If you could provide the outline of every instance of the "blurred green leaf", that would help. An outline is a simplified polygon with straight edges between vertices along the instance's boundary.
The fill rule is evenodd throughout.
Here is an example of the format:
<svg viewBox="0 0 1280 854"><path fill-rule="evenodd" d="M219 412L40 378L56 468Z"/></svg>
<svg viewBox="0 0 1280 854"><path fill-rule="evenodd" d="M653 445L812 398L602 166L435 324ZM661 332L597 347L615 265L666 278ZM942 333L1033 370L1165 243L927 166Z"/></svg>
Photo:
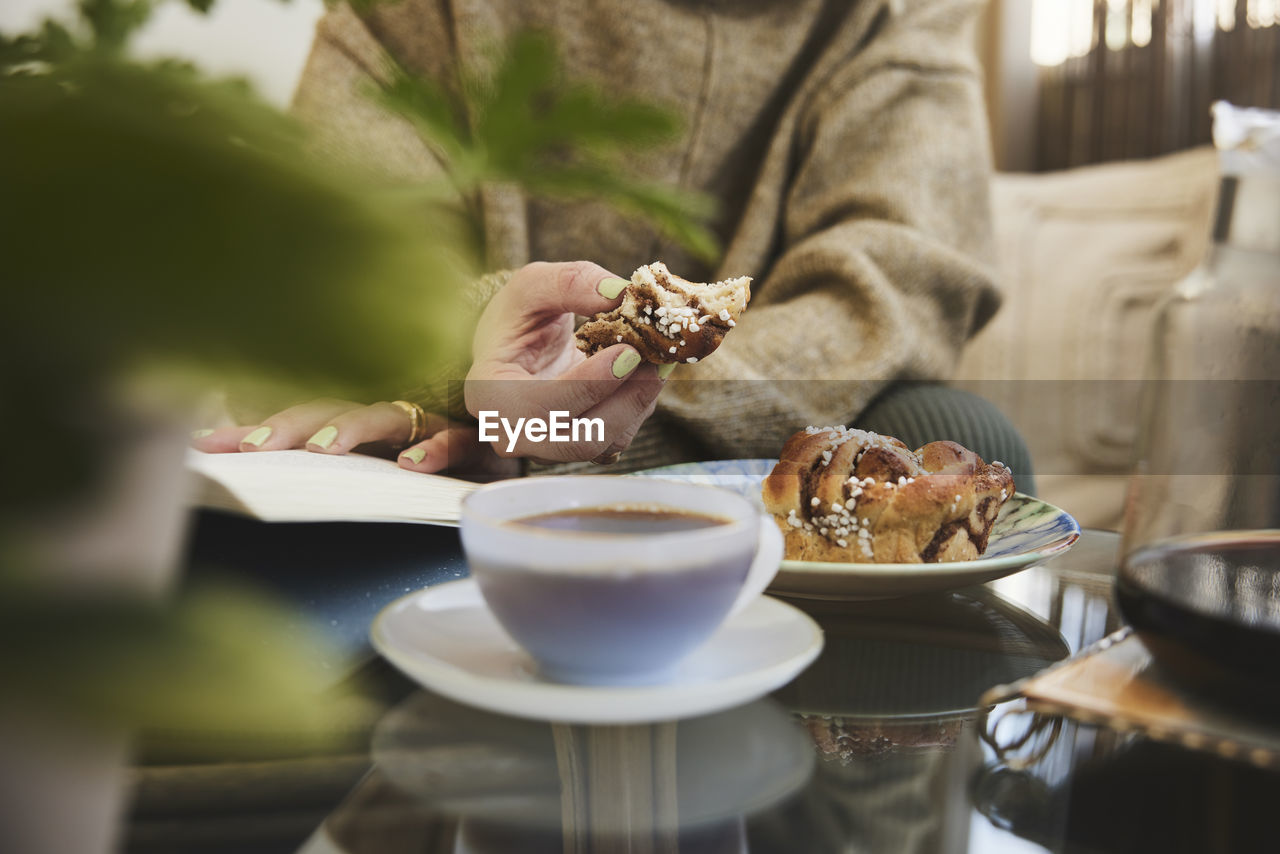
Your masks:
<svg viewBox="0 0 1280 854"><path fill-rule="evenodd" d="M118 53L126 46L130 37L147 21L153 10L152 0L78 0L77 6L82 18L91 28L93 39L92 46L99 51Z"/></svg>
<svg viewBox="0 0 1280 854"><path fill-rule="evenodd" d="M69 31L60 23L50 20L44 21L38 34L22 34L11 38L0 32L0 74L16 68L21 68L33 63L54 63L70 57L77 48L75 41Z"/></svg>
<svg viewBox="0 0 1280 854"><path fill-rule="evenodd" d="M6 116L6 132L0 139L0 173L9 201L0 212L0 229L16 239L0 261L16 288L12 335L30 337L32 319L59 318L53 329L37 323L43 341L58 340L98 364L120 369L147 358L281 373L333 391L392 388L459 343L449 305L465 271L449 249L433 241L433 223L407 205L402 208L309 160L294 124L230 86L197 83L184 76L88 60L53 77L0 79L0 111Z"/></svg>
<svg viewBox="0 0 1280 854"><path fill-rule="evenodd" d="M0 605L0 700L78 722L81 726L144 728L190 745L247 742L321 746L351 725L349 710L325 695L333 678L319 664L334 653L302 617L265 597L261 591L229 585L200 588L167 605L118 595L55 593L5 584Z"/></svg>
<svg viewBox="0 0 1280 854"><path fill-rule="evenodd" d="M96 499L103 472L158 425L134 411L121 390L139 376L178 378L189 396L215 382L273 382L296 395L397 396L467 349L460 292L472 275L473 239L438 191L390 194L309 155L305 134L292 120L260 101L244 81L208 81L185 61L131 62L124 55L127 42L151 10L150 0L81 0L79 27L47 22L36 33L0 39L0 279L5 285L5 308L0 313L0 442L8 449L0 509L0 698L89 724L240 738L322 743L347 725L316 697L329 678L309 666L325 655L297 615L246 589L212 589L170 606L97 594L20 585L20 579L40 577L26 521L50 522L49 509L76 511Z"/></svg>
<svg viewBox="0 0 1280 854"><path fill-rule="evenodd" d="M522 32L511 40L488 75L475 68L458 68L450 81L433 80L414 75L402 67L393 65L387 82L373 95L382 105L408 119L441 160L464 205L484 184L501 183L516 185L535 195L601 199L653 225L703 259L712 262L718 253L717 240L703 224L714 212L714 202L705 195L670 187L660 187L626 177L626 154L670 142L680 130L674 115L659 106L609 95L563 78L554 44L544 33Z"/></svg>
<svg viewBox="0 0 1280 854"><path fill-rule="evenodd" d="M372 97L388 109L404 116L414 125L427 143L447 162L454 163L465 157L472 144L464 110L457 96L432 81L411 75L397 65L390 70L390 79L385 85L373 91Z"/></svg>
<svg viewBox="0 0 1280 854"><path fill-rule="evenodd" d="M28 464L8 473L5 507L50 489L41 468L92 447L101 394L109 380L143 368L192 369L217 378L271 376L308 396L336 395L359 399L396 396L466 351L459 292L475 271L450 241L458 221L371 189L308 156L298 127L235 84L205 84L181 69L140 68L94 54L61 64L52 74L0 77L0 182L7 200L0 208L0 269L7 284L6 311L0 314L0 357L10 366L40 364L34 373L8 369L0 379L7 408L24 416L0 420L0 441L27 454Z"/></svg>

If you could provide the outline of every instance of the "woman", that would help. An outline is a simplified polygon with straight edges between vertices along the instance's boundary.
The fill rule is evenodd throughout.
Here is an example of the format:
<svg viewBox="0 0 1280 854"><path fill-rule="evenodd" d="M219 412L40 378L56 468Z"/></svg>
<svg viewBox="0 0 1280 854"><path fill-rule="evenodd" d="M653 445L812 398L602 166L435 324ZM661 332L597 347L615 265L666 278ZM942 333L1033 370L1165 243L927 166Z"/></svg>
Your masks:
<svg viewBox="0 0 1280 854"><path fill-rule="evenodd" d="M1008 424L982 401L939 386L908 382L945 380L964 342L986 323L1000 303L992 278L987 186L990 159L973 31L982 4L976 0L575 0L530 4L483 0L401 0L360 15L342 6L324 18L296 99L296 109L319 128L323 145L334 155L375 156L395 175L417 179L438 170L430 152L407 126L379 111L363 94L385 51L415 72L438 76L482 58L487 47L529 27L555 33L571 77L661 104L679 113L687 132L679 145L645 154L631 164L639 177L711 193L722 205L714 228L727 250L715 270L600 203L527 200L506 189L487 190L482 199L493 267L515 271L481 321L466 397L498 378L518 375L603 377L623 351L602 353L567 375L550 369L568 338L569 315L599 304L599 294L556 313L539 297L559 268L525 266L538 259L591 258L590 277L603 279L657 259L688 279L754 278L752 306L712 359L677 368L667 391L651 366L633 369L609 394L633 394L605 441L562 447L554 460L606 461L625 448L629 469L704 458L774 456L789 433L808 424L848 423L898 435L910 444L949 437L1029 473L1026 452ZM386 405L351 407L337 414L319 407L298 414L298 424L257 446L342 451L364 441L405 439L408 421ZM498 457L465 426L405 449L400 465L427 472ZM503 406L545 413L550 384ZM324 448L306 439L332 425L340 438ZM238 435L218 433L205 439L205 449L226 449ZM556 335L530 336L530 328L554 319Z"/></svg>

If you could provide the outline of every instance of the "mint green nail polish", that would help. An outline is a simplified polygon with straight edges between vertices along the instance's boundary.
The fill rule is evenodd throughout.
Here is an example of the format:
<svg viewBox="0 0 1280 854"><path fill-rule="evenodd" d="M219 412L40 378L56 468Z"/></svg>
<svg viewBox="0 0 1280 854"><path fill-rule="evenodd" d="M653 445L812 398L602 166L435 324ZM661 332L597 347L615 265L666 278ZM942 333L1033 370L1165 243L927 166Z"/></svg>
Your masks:
<svg viewBox="0 0 1280 854"><path fill-rule="evenodd" d="M615 277L611 277L603 280L598 284L597 289L600 294L609 299L615 299L630 283L628 280Z"/></svg>
<svg viewBox="0 0 1280 854"><path fill-rule="evenodd" d="M312 444L324 449L329 448L338 435L338 429L332 425L327 425L315 433L307 442L307 444Z"/></svg>
<svg viewBox="0 0 1280 854"><path fill-rule="evenodd" d="M273 429L268 426L261 426L253 431L244 438L241 443L259 447L272 435Z"/></svg>
<svg viewBox="0 0 1280 854"><path fill-rule="evenodd" d="M637 351L629 349L617 357L612 364L612 372L615 377L620 379L631 373L641 363L641 356Z"/></svg>
<svg viewBox="0 0 1280 854"><path fill-rule="evenodd" d="M659 378L666 379L672 373L676 366L676 363L664 363L658 367L657 371Z"/></svg>
<svg viewBox="0 0 1280 854"><path fill-rule="evenodd" d="M403 452L401 456L408 459L415 465L421 464L426 455L425 449L419 447L415 447Z"/></svg>
<svg viewBox="0 0 1280 854"><path fill-rule="evenodd" d="M191 432L191 438L196 440L201 439L213 434L215 431L212 429L199 429Z"/></svg>

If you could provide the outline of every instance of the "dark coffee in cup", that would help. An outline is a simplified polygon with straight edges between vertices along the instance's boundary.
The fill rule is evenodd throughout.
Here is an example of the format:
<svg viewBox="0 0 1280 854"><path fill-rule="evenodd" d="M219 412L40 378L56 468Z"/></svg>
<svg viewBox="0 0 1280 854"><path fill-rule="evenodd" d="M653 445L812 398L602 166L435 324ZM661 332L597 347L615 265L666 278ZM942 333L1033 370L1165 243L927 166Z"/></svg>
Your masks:
<svg viewBox="0 0 1280 854"><path fill-rule="evenodd" d="M730 523L728 519L660 505L638 506L615 505L562 510L520 518L516 522L535 527L589 534L636 535L650 535L695 530Z"/></svg>

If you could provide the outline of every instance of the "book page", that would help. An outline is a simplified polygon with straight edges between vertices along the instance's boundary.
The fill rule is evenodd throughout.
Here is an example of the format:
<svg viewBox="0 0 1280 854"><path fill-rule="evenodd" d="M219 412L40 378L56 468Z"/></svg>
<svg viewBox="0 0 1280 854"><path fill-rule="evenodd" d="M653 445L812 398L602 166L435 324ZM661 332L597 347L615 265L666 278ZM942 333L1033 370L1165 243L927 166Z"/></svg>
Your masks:
<svg viewBox="0 0 1280 854"><path fill-rule="evenodd" d="M189 450L186 464L199 478L194 501L196 505L240 513L267 521L382 521L457 524L462 498L478 484L444 476L402 470L394 461L359 454L327 455L301 450L211 454Z"/></svg>

